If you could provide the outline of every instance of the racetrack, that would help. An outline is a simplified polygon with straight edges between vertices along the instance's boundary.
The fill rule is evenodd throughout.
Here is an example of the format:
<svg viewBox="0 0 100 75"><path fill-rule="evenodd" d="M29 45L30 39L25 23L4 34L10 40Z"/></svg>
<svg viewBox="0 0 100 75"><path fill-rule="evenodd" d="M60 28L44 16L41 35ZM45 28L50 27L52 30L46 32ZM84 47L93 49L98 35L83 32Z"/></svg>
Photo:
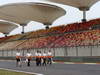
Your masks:
<svg viewBox="0 0 100 75"><path fill-rule="evenodd" d="M47 75L100 75L100 64L68 64L54 63L54 64L50 66L50 65L45 66L47 67L42 66L38 67L34 65L36 64L33 62L31 62L31 66L29 67L28 68L24 62L22 66L23 67L16 67L16 62L14 61L0 61L0 68L12 69L15 70L29 72L37 73Z"/></svg>

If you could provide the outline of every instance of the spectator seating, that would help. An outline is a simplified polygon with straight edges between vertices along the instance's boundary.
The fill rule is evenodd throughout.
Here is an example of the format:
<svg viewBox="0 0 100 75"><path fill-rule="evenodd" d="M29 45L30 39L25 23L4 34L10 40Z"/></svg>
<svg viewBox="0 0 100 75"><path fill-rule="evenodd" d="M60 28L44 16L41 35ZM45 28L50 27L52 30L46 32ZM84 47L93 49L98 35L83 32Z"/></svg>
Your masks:
<svg viewBox="0 0 100 75"><path fill-rule="evenodd" d="M70 47L76 46L91 45L96 45L100 43L100 29L96 28L98 29L92 29L92 26L100 25L100 19L93 19L95 20L86 21L88 22L78 23L78 22L76 23L65 25L53 27L47 30L42 29L40 30L35 31L26 33L24 34L20 34L6 37L2 38L0 38L0 50L17 49L22 49L37 48L45 48L50 47L48 48L55 47L63 47L72 46Z"/></svg>

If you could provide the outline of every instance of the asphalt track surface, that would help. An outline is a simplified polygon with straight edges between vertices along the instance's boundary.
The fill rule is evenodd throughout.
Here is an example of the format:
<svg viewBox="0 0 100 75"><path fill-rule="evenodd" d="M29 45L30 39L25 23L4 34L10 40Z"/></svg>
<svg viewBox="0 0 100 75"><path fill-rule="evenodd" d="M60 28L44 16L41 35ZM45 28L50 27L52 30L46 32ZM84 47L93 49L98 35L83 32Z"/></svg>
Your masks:
<svg viewBox="0 0 100 75"><path fill-rule="evenodd" d="M0 68L3 68L16 70L30 72L36 73L40 73L46 75L100 75L100 64L72 64L68 63L70 64L55 63L50 66L50 65L45 66L47 67L41 66L37 67L34 62L31 62L31 66L29 67L28 68L25 62L24 64L23 62L22 67L16 67L16 62L14 61L0 61Z"/></svg>

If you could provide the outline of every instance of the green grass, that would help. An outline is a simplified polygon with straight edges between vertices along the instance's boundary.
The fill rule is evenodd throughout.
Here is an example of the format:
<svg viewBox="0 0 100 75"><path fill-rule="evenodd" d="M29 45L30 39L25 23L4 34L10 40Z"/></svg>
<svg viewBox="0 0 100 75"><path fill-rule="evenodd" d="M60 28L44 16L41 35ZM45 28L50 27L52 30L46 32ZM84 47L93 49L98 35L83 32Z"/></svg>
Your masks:
<svg viewBox="0 0 100 75"><path fill-rule="evenodd" d="M19 72L9 71L0 69L0 75L34 75L32 74L23 73Z"/></svg>

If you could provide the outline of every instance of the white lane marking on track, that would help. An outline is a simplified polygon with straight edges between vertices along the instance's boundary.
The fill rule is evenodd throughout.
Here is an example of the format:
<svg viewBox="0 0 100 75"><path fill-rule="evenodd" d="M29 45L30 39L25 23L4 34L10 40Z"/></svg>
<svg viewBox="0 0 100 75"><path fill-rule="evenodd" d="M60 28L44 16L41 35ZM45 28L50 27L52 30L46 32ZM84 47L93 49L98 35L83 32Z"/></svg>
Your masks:
<svg viewBox="0 0 100 75"><path fill-rule="evenodd" d="M35 73L22 71L10 69L2 68L0 68L1 69L10 71L17 72L25 73L38 75L45 75L43 74Z"/></svg>
<svg viewBox="0 0 100 75"><path fill-rule="evenodd" d="M84 64L93 65L97 65L97 63L80 63L68 62L52 62L56 64L56 63L63 64Z"/></svg>

